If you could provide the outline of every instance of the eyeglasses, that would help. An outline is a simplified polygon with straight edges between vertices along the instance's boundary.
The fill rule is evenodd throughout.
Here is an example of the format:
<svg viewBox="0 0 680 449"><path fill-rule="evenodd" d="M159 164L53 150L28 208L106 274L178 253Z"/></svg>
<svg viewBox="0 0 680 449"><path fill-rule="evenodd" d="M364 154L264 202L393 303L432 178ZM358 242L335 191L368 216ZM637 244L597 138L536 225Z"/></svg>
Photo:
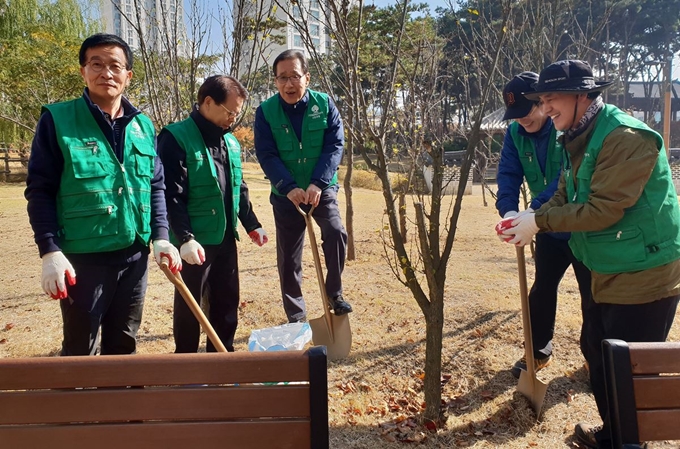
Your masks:
<svg viewBox="0 0 680 449"><path fill-rule="evenodd" d="M226 112L227 111L229 117L232 118L236 119L240 117L242 115L243 111L235 112L231 111L223 105L221 104L218 105L223 108Z"/></svg>
<svg viewBox="0 0 680 449"><path fill-rule="evenodd" d="M118 63L106 64L99 61L91 61L87 63L93 72L98 73L102 72L105 69L109 71L113 74L120 74L124 70L126 70L126 67Z"/></svg>
<svg viewBox="0 0 680 449"><path fill-rule="evenodd" d="M275 77L276 82L282 85L284 85L289 81L293 84L299 84L304 76L305 75L294 75L292 76L279 76Z"/></svg>

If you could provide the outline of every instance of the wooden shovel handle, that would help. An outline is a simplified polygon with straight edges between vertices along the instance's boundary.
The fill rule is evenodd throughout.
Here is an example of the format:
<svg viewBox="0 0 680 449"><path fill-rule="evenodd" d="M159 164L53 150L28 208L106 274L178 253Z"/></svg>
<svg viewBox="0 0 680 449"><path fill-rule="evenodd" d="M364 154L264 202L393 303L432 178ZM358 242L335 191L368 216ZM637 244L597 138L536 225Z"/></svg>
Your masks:
<svg viewBox="0 0 680 449"><path fill-rule="evenodd" d="M169 269L168 258L164 256L161 260L160 268L177 289L187 305L190 309L195 317L199 322L201 327L215 347L218 352L228 352L212 326L204 314L197 302L184 282L179 272L176 274Z"/></svg>
<svg viewBox="0 0 680 449"><path fill-rule="evenodd" d="M316 206L311 207L310 211L306 213L301 209L299 205L296 205L298 212L303 216L305 220L316 270L320 293L323 303L324 317L328 330L332 342L335 338L330 309L330 302L326 292L323 270L321 264L320 256L312 222L312 213Z"/></svg>
<svg viewBox="0 0 680 449"><path fill-rule="evenodd" d="M533 345L531 324L530 315L530 306L528 298L528 290L526 270L525 255L523 246L516 246L518 268L521 300L525 351L525 357L527 365L527 372L532 379L535 379L534 350Z"/></svg>

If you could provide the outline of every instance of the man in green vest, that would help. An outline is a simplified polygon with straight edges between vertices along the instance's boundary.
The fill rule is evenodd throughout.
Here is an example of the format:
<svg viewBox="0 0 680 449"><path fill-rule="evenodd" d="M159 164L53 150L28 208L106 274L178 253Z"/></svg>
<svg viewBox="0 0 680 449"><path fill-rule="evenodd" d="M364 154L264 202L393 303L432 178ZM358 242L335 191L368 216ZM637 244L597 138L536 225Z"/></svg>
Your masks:
<svg viewBox="0 0 680 449"><path fill-rule="evenodd" d="M562 160L562 148L557 144L556 131L551 119L544 114L537 101L527 99L522 93L532 91L539 77L537 73L526 71L514 77L503 88L503 97L506 108L503 120L513 120L505 134L497 176L498 188L496 206L501 217L508 218L536 210L553 196L558 184ZM582 305L586 306L590 301L590 272L582 263L576 260L569 246L569 233L544 233L536 236L535 255L535 280L529 293L531 327L536 371L550 364L553 350L552 340L554 333L558 287L567 269L571 266L578 282ZM531 202L527 210L519 213L520 188L526 180L531 196ZM522 370L526 370L526 361L523 356L511 369L513 376L518 379Z"/></svg>
<svg viewBox="0 0 680 449"><path fill-rule="evenodd" d="M272 187L270 198L274 213L277 241L277 262L285 312L290 322L306 321L306 309L301 289L302 273L302 254L305 232L305 219L298 213L297 206L307 211L314 207L312 215L320 228L327 270L325 288L335 314L339 315L352 312L351 306L343 297L341 274L344 268L347 236L340 216L337 199L337 170L344 152L344 135L342 121L337 108L328 95L308 89L310 78L307 61L303 53L297 50L286 50L273 61L273 72L278 93L261 104L256 113L254 132L256 155L261 166Z"/></svg>
<svg viewBox="0 0 680 449"><path fill-rule="evenodd" d="M162 256L168 256L170 268L176 272L181 269L181 258L175 247L169 242L162 166L154 147L155 130L151 121L130 103L122 94L132 78L132 53L128 44L116 35L96 34L82 42L79 55L80 71L86 86L82 98L44 106L32 144L25 195L28 201L28 214L42 260L42 287L53 299L59 299L63 321L63 338L61 355L93 355L98 351L99 330L101 326L101 354L130 354L136 352L136 336L141 320L147 277L149 242L153 241L154 256L159 264Z"/></svg>
<svg viewBox="0 0 680 449"><path fill-rule="evenodd" d="M233 343L238 321L238 307L240 303L238 261L236 241L238 237L237 227L239 219L252 241L261 246L267 242L267 236L252 209L247 186L242 177L240 144L232 132L232 126L238 119L248 95L246 90L238 80L229 76L216 75L207 78L198 90L197 103L187 119L167 126L159 133L158 147L165 171L167 205L173 240L180 246L180 253L184 261L183 278L194 298L201 298L206 291L209 307L209 320L228 352L234 351ZM199 345L200 325L176 289L174 299L173 330L177 353L197 352ZM207 341L207 352L215 352L213 342Z"/></svg>
<svg viewBox="0 0 680 449"><path fill-rule="evenodd" d="M595 82L590 66L585 61L565 60L551 64L542 71L535 91L524 94L530 99L540 98L544 112L551 117L557 129L564 132L562 142L566 151L565 164L556 194L537 211L516 218L506 233L514 244L525 245L538 231L557 232L572 231L570 245L575 256L592 271L593 306L584 310L585 337L592 389L603 424L595 426L579 423L574 431L578 441L589 448L610 448L611 444L601 345L602 340L611 338L635 342L661 342L666 340L674 318L680 294L680 211L663 140L659 134L614 106L605 104L599 94L613 82Z"/></svg>

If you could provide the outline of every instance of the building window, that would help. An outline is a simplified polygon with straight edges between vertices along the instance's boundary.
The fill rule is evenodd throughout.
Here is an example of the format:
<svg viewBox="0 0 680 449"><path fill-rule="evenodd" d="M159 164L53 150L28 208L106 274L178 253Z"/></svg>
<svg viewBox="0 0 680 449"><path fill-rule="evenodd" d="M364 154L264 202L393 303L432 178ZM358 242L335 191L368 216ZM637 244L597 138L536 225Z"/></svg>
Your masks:
<svg viewBox="0 0 680 449"><path fill-rule="evenodd" d="M312 24L309 29L310 31L310 35L313 36L319 36L320 32L320 25L318 24Z"/></svg>
<svg viewBox="0 0 680 449"><path fill-rule="evenodd" d="M319 10L317 9L313 9L315 10L310 10L310 14L314 19L319 20L320 16Z"/></svg>
<svg viewBox="0 0 680 449"><path fill-rule="evenodd" d="M319 0L310 0L310 8L314 8L318 9L319 7Z"/></svg>
<svg viewBox="0 0 680 449"><path fill-rule="evenodd" d="M317 49L321 48L320 47L320 39L318 38L312 38L312 42L314 47Z"/></svg>
<svg viewBox="0 0 680 449"><path fill-rule="evenodd" d="M293 7L293 17L296 18L302 18L302 15L301 10L299 5L295 4Z"/></svg>
<svg viewBox="0 0 680 449"><path fill-rule="evenodd" d="M302 39L301 36L296 34L296 35L293 36L293 46L296 47L303 47Z"/></svg>
<svg viewBox="0 0 680 449"><path fill-rule="evenodd" d="M130 47L134 46L134 32L133 30L129 28L127 31L127 42Z"/></svg>

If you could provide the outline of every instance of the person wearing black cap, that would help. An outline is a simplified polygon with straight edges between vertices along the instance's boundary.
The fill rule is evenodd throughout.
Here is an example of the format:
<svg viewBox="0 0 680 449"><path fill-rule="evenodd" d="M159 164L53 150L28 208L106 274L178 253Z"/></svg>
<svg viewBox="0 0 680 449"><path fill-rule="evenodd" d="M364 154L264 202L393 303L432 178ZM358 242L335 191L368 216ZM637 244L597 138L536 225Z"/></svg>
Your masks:
<svg viewBox="0 0 680 449"><path fill-rule="evenodd" d="M531 90L540 77L537 73L527 71L521 73L508 82L503 91L503 98L506 108L503 120L513 120L506 132L498 168L497 180L498 186L496 208L503 219L518 216L520 188L526 179L532 199L529 208L524 213L538 209L551 198L557 187L562 159L562 150L556 139L556 131L551 119L544 114L537 101L526 98L523 93ZM532 335L536 371L550 364L553 349L552 340L554 333L558 286L568 267L572 266L578 282L583 305L590 301L590 271L575 259L568 245L569 233L545 233L536 236L535 258L536 266L535 280L529 293ZM526 370L526 360L523 356L510 370L515 379L520 377L521 370Z"/></svg>
<svg viewBox="0 0 680 449"><path fill-rule="evenodd" d="M596 426L579 423L574 431L579 442L591 448L610 448L611 444L601 345L603 339L612 338L637 342L665 342L673 321L680 296L680 210L662 137L642 122L629 116L619 109L602 101L600 92L611 86L612 82L595 82L590 66L582 61L569 60L553 63L542 71L535 90L524 94L529 99L540 99L544 112L552 118L557 129L565 132L562 140L567 156L556 194L537 211L517 218L505 234L514 236L509 242L523 246L539 231L572 231L570 245L576 257L591 269L593 304L584 313L585 334L592 390L603 424Z"/></svg>

